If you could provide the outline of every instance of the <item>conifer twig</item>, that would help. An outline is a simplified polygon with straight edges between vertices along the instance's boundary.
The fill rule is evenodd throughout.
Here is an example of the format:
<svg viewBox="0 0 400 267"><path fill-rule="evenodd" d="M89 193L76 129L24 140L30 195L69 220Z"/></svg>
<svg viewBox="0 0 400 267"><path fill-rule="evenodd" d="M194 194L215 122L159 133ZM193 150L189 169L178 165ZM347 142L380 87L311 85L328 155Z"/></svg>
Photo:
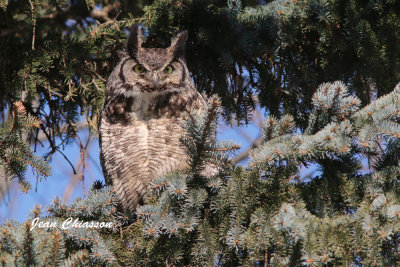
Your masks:
<svg viewBox="0 0 400 267"><path fill-rule="evenodd" d="M31 6L32 22L33 26L32 35L33 33L32 40L32 48L31 48L33 52L35 49L35 44L36 28L36 17L34 13L34 5L32 0L29 0L29 2Z"/></svg>
<svg viewBox="0 0 400 267"><path fill-rule="evenodd" d="M263 145L263 140L264 140L263 136L258 137L255 141L253 141L249 148L239 154L239 155L232 159L232 161L235 165L236 164L248 157L250 153L254 148L259 147L262 143Z"/></svg>
<svg viewBox="0 0 400 267"><path fill-rule="evenodd" d="M210 109L208 111L208 120L207 120L205 128L202 134L201 142L200 143L196 143L197 151L196 157L194 158L193 163L194 170L200 160L202 154L204 150L205 143L206 143L209 130L214 119L214 112L218 105L218 101L215 97L212 101ZM191 115L191 118L194 122L194 119Z"/></svg>

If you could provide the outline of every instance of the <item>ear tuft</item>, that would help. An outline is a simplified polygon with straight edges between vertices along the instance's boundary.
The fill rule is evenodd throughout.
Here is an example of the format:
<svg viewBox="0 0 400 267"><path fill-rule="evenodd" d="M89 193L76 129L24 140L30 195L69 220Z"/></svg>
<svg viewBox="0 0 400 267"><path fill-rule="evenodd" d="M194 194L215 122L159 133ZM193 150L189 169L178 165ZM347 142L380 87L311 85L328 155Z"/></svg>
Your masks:
<svg viewBox="0 0 400 267"><path fill-rule="evenodd" d="M121 58L128 56L128 54L126 50L124 49L122 50L120 50L116 51L118 57Z"/></svg>
<svg viewBox="0 0 400 267"><path fill-rule="evenodd" d="M137 51L142 45L144 37L143 32L139 27L140 26L136 23L131 27L130 31L129 38L128 36L127 49L129 54L134 56L135 54L136 56Z"/></svg>
<svg viewBox="0 0 400 267"><path fill-rule="evenodd" d="M171 44L169 48L171 50L175 57L182 57L184 54L185 47L188 36L188 34L187 30L184 31L179 33L176 37L171 40Z"/></svg>

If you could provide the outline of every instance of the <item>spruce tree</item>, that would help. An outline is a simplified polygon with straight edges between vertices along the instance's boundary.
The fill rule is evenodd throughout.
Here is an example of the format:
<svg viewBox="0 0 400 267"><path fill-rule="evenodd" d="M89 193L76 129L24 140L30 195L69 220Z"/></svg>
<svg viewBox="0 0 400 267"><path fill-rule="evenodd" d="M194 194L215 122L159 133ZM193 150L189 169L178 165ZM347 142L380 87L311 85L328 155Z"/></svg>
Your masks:
<svg viewBox="0 0 400 267"><path fill-rule="evenodd" d="M331 266L335 265L354 266L397 266L400 262L398 251L398 238L400 227L400 207L398 181L400 171L398 157L399 132L400 84L391 92L361 109L359 99L349 93L348 88L341 82L321 84L313 97L313 106L306 133L294 133L296 128L293 119L289 114L278 120L272 116L266 120L263 131L265 143L252 152L249 168L230 165L226 153L238 148L232 143L216 143L212 136L219 110L217 97L211 99L209 109L199 116L194 116L189 110L186 120L187 135L182 138L182 142L188 149L191 164L185 172L172 174L156 179L144 205L138 208L136 213L138 217L128 220L118 213L116 203L109 189L92 189L87 199L78 200L68 206L57 200L48 209L48 215L41 219L62 221L69 217L75 217L84 220L108 221L112 219L114 227L109 230L73 229L61 232L57 229L50 229L47 238L59 240L60 244L41 251L36 246L44 235L35 235L43 229L28 230L30 220L23 224L14 222L6 223L2 228L1 251L6 255L1 259L5 265L19 261L19 256L33 264L39 264L42 258L52 257L53 261L65 261L87 256L87 264L113 264L123 266L234 266L249 265L280 266ZM301 165L317 164L321 175L305 180L299 170ZM202 177L200 171L204 164L212 164L220 167L220 173L212 177ZM361 171L362 159L370 157L376 158L368 173ZM30 219L39 215L37 210Z"/></svg>
<svg viewBox="0 0 400 267"><path fill-rule="evenodd" d="M189 30L186 59L197 89L210 97L210 108L198 117L187 112L186 123L187 134L181 138L190 158L187 170L156 179L144 205L137 210L136 217L127 218L119 212L112 190L97 183L86 197L67 204L58 199L43 212L37 208L24 223L9 221L0 227L0 263L5 266L77 265L124 266L350 266L400 266L399 247L400 191L398 187L400 153L399 97L400 65L400 4L395 1L280 0L266 1L157 0L153 1L0 1L0 107L3 112L0 134L0 163L10 177L16 177L25 192L31 188L25 171L30 168L41 177L50 176L49 158L74 140L81 124L90 129L92 135L97 136L98 115L104 100L105 81L127 39L125 30L138 21L145 31L147 46L167 46L171 36L182 30ZM251 152L248 167L234 166L229 157L238 147L232 142L216 142L213 137L219 115L232 124L248 123L256 103L266 109L262 144ZM113 221L112 229L91 229L29 228L35 217L60 223L71 217L86 221ZM48 152L41 158L28 146L40 142L48 144ZM203 178L202 170L209 167L218 168L220 174ZM315 176L303 177L303 168L317 169Z"/></svg>

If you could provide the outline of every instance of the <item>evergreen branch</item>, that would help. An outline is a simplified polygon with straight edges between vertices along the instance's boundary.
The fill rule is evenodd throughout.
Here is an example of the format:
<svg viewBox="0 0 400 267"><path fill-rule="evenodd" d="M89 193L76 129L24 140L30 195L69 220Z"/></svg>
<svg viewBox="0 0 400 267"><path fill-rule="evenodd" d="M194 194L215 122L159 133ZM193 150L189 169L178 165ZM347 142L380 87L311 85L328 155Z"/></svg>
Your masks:
<svg viewBox="0 0 400 267"><path fill-rule="evenodd" d="M60 236L59 236L57 232L54 236L54 243L56 244L53 255L53 266L56 267L57 259L58 249Z"/></svg>
<svg viewBox="0 0 400 267"><path fill-rule="evenodd" d="M209 159L205 159L203 160L205 164L206 163L213 165L214 166L216 166L222 168L226 167L227 165L227 164L216 161L213 161Z"/></svg>
<svg viewBox="0 0 400 267"><path fill-rule="evenodd" d="M35 161L33 157L32 160L27 159L29 158L24 158L20 157L19 158L15 158L13 159L24 161L26 164L31 166L34 170L39 172L42 176L47 177L48 177L51 175L50 171L50 167L42 162L44 161L37 160Z"/></svg>
<svg viewBox="0 0 400 267"><path fill-rule="evenodd" d="M88 250L80 250L75 252L66 259L65 258L64 264L65 266L72 267L80 266L81 264L85 262L89 259L89 255L87 251Z"/></svg>
<svg viewBox="0 0 400 267"><path fill-rule="evenodd" d="M400 106L394 106L392 101L398 93L400 86L398 85L392 93L382 97L373 103L356 112L347 120L340 122L333 122L327 125L318 132L313 135L304 135L300 137L294 136L283 136L270 141L254 151L250 165L251 168L263 164L271 164L283 158L289 158L301 161L326 157L327 145L329 144L331 152L341 154L349 152L347 148L351 148L352 139L359 137L362 133L371 135L377 131L381 133L388 134L395 137L399 130L396 128L400 127L395 122L388 122L386 113L397 114L389 110L383 114L382 111L377 114L374 110L386 103L386 105L391 105L392 109L399 109ZM369 125L373 125L376 130L372 131L362 130ZM365 120L372 115L373 121ZM349 126L354 120L354 128ZM384 130L386 129L393 129L392 131ZM365 141L363 144L369 146ZM378 126L383 123L383 127ZM280 143L283 139L285 143ZM335 88L335 84L331 85ZM369 138L367 135L365 138Z"/></svg>
<svg viewBox="0 0 400 267"><path fill-rule="evenodd" d="M4 10L5 11L6 11L8 4L8 0L0 0L0 8Z"/></svg>
<svg viewBox="0 0 400 267"><path fill-rule="evenodd" d="M230 147L222 148L208 148L210 149L205 148L204 151L207 152L219 152L234 151L240 149L240 146L235 144Z"/></svg>
<svg viewBox="0 0 400 267"><path fill-rule="evenodd" d="M100 221L110 221L110 217L117 228L123 218L115 211L111 211L116 208L117 203L113 196L109 190L103 190L97 191L93 190L88 193L88 199L83 200L79 199L70 204L65 206L57 200L54 201L54 205L47 208L50 212L49 216L39 219L46 221L57 222L57 227L44 230L37 227L32 227L30 220L20 224L15 222L15 227L9 223L1 226L0 237L0 254L13 259L20 264L26 266L34 264L58 266L61 264L64 266L72 266L92 264L112 264L116 259L104 242L105 235L100 235L100 231L104 234L108 231L113 234L114 228L108 230L102 229L69 228L65 229L61 228L62 222L69 217L91 218ZM31 214L31 218L39 218L39 210L37 209ZM10 246L11 242L15 242L15 245ZM84 246L86 249L79 249ZM91 252L89 257L88 249ZM86 205L85 209L82 208Z"/></svg>
<svg viewBox="0 0 400 267"><path fill-rule="evenodd" d="M0 157L4 160L6 169L10 173L18 178L18 181L21 187L22 191L26 192L31 189L30 183L25 180L25 171L28 166L30 166L33 172L45 177L50 176L50 168L47 162L35 156L29 147L21 137L20 133L23 132L29 133L31 129L38 128L42 125L41 120L28 114L25 107L20 100L13 104L13 115L11 120L4 123L0 129Z"/></svg>
<svg viewBox="0 0 400 267"><path fill-rule="evenodd" d="M252 154L250 152L255 149L255 148L260 146L264 141L264 137L263 136L259 136L254 142L253 141L249 148L242 152L231 161L235 164L236 164L248 157L248 156Z"/></svg>
<svg viewBox="0 0 400 267"><path fill-rule="evenodd" d="M206 142L210 135L210 131L211 125L215 119L215 111L219 105L220 104L219 100L215 97L210 101L211 105L208 111L207 110L208 114L207 121L206 120L205 125L204 129L202 133L201 139L199 143L196 143L196 151L197 155L194 158L192 162L192 168L195 169L200 163L201 158L203 154ZM192 116L191 119L193 123L194 121L193 117Z"/></svg>
<svg viewBox="0 0 400 267"><path fill-rule="evenodd" d="M31 0L29 0L29 2L31 6L32 26L33 24L32 35L32 51L35 50L35 44L36 28L36 22L37 22L35 13L33 1Z"/></svg>

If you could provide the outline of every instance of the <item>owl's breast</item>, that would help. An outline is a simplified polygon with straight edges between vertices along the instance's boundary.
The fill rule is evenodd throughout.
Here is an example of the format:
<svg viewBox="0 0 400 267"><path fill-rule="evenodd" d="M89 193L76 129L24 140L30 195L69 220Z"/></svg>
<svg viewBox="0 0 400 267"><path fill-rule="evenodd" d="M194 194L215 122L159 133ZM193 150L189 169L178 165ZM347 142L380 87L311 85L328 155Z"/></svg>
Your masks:
<svg viewBox="0 0 400 267"><path fill-rule="evenodd" d="M108 183L112 183L125 208L134 207L148 190L152 181L156 178L169 173L183 170L187 165L187 154L184 147L179 139L186 133L182 126L184 112L189 108L202 109L205 103L200 94L195 91L184 90L154 93L141 93L137 94L132 92L116 95L108 98L103 109L100 124L100 145L103 170Z"/></svg>
<svg viewBox="0 0 400 267"><path fill-rule="evenodd" d="M184 134L180 119L170 119L163 117L164 118L144 120L132 118L130 124L110 124L105 120L103 120L100 128L101 136L101 152L105 162L104 167L111 176L128 176L134 179L140 179L148 182L157 177L175 171L181 170L185 167L186 161L186 153L180 141L180 137Z"/></svg>
<svg viewBox="0 0 400 267"><path fill-rule="evenodd" d="M106 173L119 176L139 176L146 180L151 180L158 176L183 169L186 164L186 152L180 141L185 132L182 126L184 112L191 107L201 110L204 101L196 91L172 91L160 93L144 93L136 95L115 98L117 102L108 101L107 106L126 105L119 109L104 107L100 126L101 144L101 156L103 160ZM121 111L123 116L118 116L112 113L113 110Z"/></svg>

